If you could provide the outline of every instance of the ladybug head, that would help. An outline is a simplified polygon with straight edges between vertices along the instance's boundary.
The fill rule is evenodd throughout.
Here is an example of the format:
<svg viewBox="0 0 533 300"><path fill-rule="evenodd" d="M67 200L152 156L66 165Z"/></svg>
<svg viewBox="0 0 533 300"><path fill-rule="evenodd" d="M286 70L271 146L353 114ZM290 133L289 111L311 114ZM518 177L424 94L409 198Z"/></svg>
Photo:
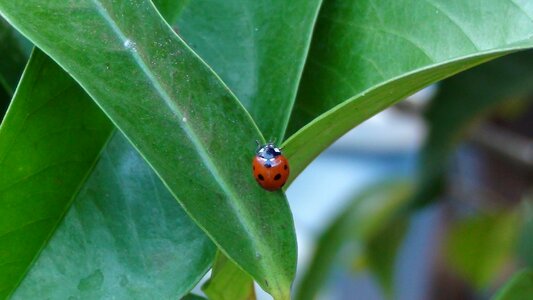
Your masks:
<svg viewBox="0 0 533 300"><path fill-rule="evenodd" d="M267 159L271 159L277 156L281 155L281 148L276 147L276 145L272 143L267 143L267 144L259 148L258 152L257 150L257 155L262 158Z"/></svg>

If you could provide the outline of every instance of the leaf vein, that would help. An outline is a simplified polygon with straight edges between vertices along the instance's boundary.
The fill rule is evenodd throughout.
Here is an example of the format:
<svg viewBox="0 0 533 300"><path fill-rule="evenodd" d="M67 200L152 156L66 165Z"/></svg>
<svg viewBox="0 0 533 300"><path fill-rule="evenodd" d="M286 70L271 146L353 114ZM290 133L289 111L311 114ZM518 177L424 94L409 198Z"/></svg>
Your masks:
<svg viewBox="0 0 533 300"><path fill-rule="evenodd" d="M445 17L450 20L452 24L456 26L472 45L475 49L477 51L481 51L481 47L477 45L474 41L474 38L469 35L463 27L464 26L461 26L459 21L452 17L452 15L441 7L434 3L429 0L425 0L428 4L438 10L438 11L442 12Z"/></svg>
<svg viewBox="0 0 533 300"><path fill-rule="evenodd" d="M192 128L186 123L181 122L180 126L184 131L197 151L198 154L213 178L227 195L231 195L227 203L236 211L241 212L235 214L239 222L248 236L248 240L253 244L257 244L254 248L270 249L264 245L258 247L256 238L254 233L250 232L251 227L255 230L252 223L246 222L246 218L243 218L242 214L248 211L245 209L241 209L236 201L230 201L238 198L237 194L225 181L223 176L220 175L220 172L206 151L204 146ZM139 54L137 47L137 51L129 51L148 79L154 86L155 89L164 101L167 106L177 115L179 120L183 119L183 114L178 106L172 100L170 95L156 78L154 74ZM124 43L130 40L127 37L108 13L106 9L100 1L96 0L91 0L96 7L98 12L110 26L119 39ZM246 216L247 218L252 219L252 216Z"/></svg>

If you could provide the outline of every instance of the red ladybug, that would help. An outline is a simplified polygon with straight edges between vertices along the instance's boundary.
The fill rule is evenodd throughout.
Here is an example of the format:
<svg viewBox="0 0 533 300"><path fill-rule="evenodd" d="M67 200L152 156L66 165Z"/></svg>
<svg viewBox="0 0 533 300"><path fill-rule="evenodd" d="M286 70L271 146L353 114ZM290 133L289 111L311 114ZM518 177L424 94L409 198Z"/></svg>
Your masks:
<svg viewBox="0 0 533 300"><path fill-rule="evenodd" d="M281 150L272 143L268 143L258 149L252 163L253 167L253 174L258 183L265 189L269 191L274 191L283 187L289 176L289 167L288 160L282 155Z"/></svg>

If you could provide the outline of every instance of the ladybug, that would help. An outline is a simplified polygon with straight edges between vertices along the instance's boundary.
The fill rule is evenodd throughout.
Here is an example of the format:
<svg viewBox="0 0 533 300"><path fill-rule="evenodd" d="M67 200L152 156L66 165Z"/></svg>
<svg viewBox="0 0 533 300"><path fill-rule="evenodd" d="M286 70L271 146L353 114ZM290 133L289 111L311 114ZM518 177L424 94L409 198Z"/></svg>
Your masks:
<svg viewBox="0 0 533 300"><path fill-rule="evenodd" d="M289 176L289 166L288 161L282 154L281 149L272 143L268 143L265 145L258 148L252 162L254 177L263 188L269 191L275 191L283 187Z"/></svg>

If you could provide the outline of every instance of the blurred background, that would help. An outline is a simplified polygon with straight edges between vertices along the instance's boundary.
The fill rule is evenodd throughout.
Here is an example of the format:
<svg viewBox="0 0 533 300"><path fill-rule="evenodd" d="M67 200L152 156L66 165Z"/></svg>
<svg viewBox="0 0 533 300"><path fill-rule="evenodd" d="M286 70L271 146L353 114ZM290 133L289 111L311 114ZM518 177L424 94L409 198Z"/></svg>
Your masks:
<svg viewBox="0 0 533 300"><path fill-rule="evenodd" d="M517 271L533 264L533 52L526 52L509 56L465 72L425 89L363 123L340 139L312 163L295 181L286 192L294 214L299 246L299 268L294 288L297 299L488 299ZM269 298L258 289L261 299Z"/></svg>

